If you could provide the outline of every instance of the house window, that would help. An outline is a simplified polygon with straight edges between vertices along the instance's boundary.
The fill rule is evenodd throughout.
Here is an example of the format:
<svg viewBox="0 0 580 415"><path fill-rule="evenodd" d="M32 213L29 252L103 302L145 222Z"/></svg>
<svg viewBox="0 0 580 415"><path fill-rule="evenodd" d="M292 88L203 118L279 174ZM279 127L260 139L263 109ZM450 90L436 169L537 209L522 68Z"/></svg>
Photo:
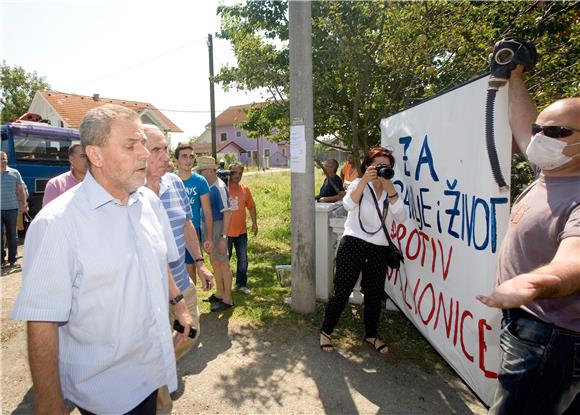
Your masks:
<svg viewBox="0 0 580 415"><path fill-rule="evenodd" d="M266 157L270 157L270 151L269 149L265 149L264 152L264 156Z"/></svg>
<svg viewBox="0 0 580 415"><path fill-rule="evenodd" d="M220 140L223 141L227 141L227 134L226 132L222 132L221 134L220 132Z"/></svg>
<svg viewBox="0 0 580 415"><path fill-rule="evenodd" d="M282 156L285 156L286 154L285 148L282 148Z"/></svg>
<svg viewBox="0 0 580 415"><path fill-rule="evenodd" d="M59 121L59 125L60 127L64 127L64 125L63 121Z"/></svg>
<svg viewBox="0 0 580 415"><path fill-rule="evenodd" d="M241 137L241 131L236 131L236 137Z"/></svg>

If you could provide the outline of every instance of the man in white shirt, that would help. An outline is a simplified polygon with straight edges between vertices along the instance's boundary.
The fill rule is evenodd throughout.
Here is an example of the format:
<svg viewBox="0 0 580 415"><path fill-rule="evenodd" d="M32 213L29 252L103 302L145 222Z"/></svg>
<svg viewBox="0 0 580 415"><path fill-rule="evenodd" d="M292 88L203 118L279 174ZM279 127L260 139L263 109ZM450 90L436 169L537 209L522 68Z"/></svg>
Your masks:
<svg viewBox="0 0 580 415"><path fill-rule="evenodd" d="M157 389L166 384L171 392L177 388L176 370L173 346L186 338L176 334L174 343L168 319L168 298L172 299L176 317L188 333L193 323L184 302L179 300L179 290L168 272L168 263L177 259L178 255L167 215L159 198L144 186L149 153L145 147L146 139L138 114L122 106L108 104L88 111L80 126L81 141L90 163L89 170L83 182L46 206L30 225L26 240L22 287L11 315L14 319L27 320L29 361L32 375L36 413L64 414L66 410L64 399L72 401L83 414L155 414Z"/></svg>

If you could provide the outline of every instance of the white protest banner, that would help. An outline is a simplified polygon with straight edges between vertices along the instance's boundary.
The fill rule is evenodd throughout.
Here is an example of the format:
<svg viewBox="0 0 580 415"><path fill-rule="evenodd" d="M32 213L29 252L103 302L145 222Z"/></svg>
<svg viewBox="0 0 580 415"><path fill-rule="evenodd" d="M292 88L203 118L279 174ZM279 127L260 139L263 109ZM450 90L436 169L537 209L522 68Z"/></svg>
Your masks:
<svg viewBox="0 0 580 415"><path fill-rule="evenodd" d="M404 267L387 273L386 290L391 298L435 348L487 405L491 404L496 386L499 363L499 347L500 311L484 306L475 299L477 293L491 293L495 285L498 248L506 232L509 216L509 192L501 192L493 178L485 142L485 104L487 77L483 77L381 121L381 145L393 148L396 161L394 182L408 209L410 218L404 225L388 221L393 241L398 244L405 258ZM507 88L502 88L496 97L495 123L495 139L502 172L507 181L510 177L511 135L507 118Z"/></svg>

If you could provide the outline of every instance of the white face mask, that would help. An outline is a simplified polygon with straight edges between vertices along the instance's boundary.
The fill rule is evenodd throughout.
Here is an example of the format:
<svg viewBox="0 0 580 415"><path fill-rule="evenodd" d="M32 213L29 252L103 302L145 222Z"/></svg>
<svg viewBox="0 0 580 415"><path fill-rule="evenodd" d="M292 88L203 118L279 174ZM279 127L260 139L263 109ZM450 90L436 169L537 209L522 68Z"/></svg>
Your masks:
<svg viewBox="0 0 580 415"><path fill-rule="evenodd" d="M572 160L574 158L561 153L568 144L563 141L545 136L541 134L536 134L531 140L526 150L528 161L543 170L551 170L562 166ZM570 144L572 145L578 145L580 143Z"/></svg>

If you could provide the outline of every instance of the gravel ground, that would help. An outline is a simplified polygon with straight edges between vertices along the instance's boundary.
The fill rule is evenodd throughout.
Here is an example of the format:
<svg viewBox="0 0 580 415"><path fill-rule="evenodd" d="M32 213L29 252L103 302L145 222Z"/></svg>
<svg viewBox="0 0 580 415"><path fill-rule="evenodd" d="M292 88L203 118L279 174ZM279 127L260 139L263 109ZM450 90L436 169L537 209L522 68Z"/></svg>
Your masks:
<svg viewBox="0 0 580 415"><path fill-rule="evenodd" d="M458 377L449 371L439 374L426 373L420 368L401 361L396 362L378 355L369 348L357 345L329 354L320 352L317 342L319 335L314 331L303 332L299 326L287 331L258 328L229 321L227 314L202 314L202 331L199 345L178 363L179 388L174 394L174 414L389 414L486 414L486 409ZM1 414L33 414L31 382L27 363L25 327L23 323L9 320L8 315L20 287L21 271L1 276L2 317L1 346L2 353Z"/></svg>

